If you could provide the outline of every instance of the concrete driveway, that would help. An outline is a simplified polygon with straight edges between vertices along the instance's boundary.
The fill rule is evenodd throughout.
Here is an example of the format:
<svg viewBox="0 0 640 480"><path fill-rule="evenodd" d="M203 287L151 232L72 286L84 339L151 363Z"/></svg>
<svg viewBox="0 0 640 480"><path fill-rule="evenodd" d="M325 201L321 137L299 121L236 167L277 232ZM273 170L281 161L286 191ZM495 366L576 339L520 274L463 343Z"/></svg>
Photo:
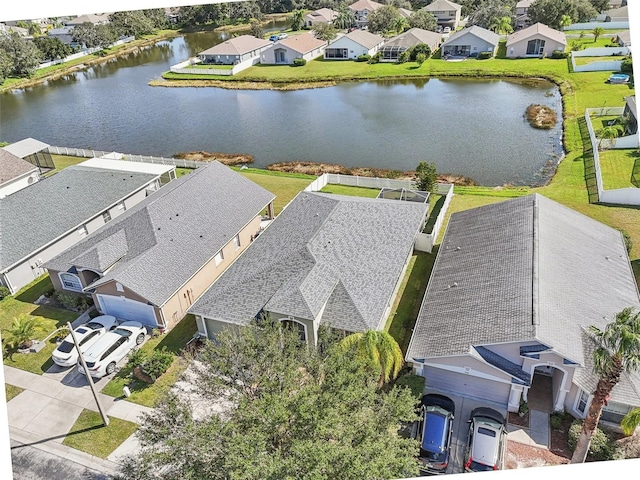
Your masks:
<svg viewBox="0 0 640 480"><path fill-rule="evenodd" d="M451 394L445 391L440 391L432 389L426 389L425 394L435 393L447 396L455 402L455 412L452 435L450 461L446 471L447 474L452 474L463 473L464 469L464 453L468 436L469 426L467 422L470 418L472 410L480 406L492 408L504 415L506 419L507 412L506 407L488 402Z"/></svg>

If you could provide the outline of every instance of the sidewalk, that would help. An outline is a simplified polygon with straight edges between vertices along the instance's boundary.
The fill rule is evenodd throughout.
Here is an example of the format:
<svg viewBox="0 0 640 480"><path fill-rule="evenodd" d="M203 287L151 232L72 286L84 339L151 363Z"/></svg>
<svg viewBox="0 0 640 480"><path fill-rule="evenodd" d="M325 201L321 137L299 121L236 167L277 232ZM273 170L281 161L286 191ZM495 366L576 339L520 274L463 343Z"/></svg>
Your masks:
<svg viewBox="0 0 640 480"><path fill-rule="evenodd" d="M528 445L542 448L549 449L550 443L550 439L549 414L538 410L530 410L530 416L529 420L530 428L524 428L508 424L507 429L508 432L507 436L509 440Z"/></svg>
<svg viewBox="0 0 640 480"><path fill-rule="evenodd" d="M7 403L8 419L11 439L26 445L30 445L56 453L98 471L113 470L117 465L117 460L120 456L136 451L138 445L135 438L128 439L106 460L100 459L61 444L83 409L98 411L95 401L87 381L82 375L67 371L47 373L39 375L4 365L4 377L6 383L25 390ZM138 423L140 415L144 412L150 413L154 410L125 400L98 393L100 400L107 415L113 417ZM97 391L106 385L106 381L96 387Z"/></svg>

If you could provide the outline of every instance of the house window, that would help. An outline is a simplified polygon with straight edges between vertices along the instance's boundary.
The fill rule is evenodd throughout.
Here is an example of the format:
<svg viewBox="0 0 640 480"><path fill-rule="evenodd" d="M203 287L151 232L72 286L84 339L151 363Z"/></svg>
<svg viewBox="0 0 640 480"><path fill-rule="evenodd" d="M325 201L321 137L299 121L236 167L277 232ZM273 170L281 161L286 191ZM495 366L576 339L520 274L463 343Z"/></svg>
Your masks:
<svg viewBox="0 0 640 480"><path fill-rule="evenodd" d="M589 396L587 392L583 390L581 390L579 398L577 403L576 410L584 415L588 400Z"/></svg>
<svg viewBox="0 0 640 480"><path fill-rule="evenodd" d="M540 55L544 52L545 40L539 39L536 39L528 41L526 53L528 55Z"/></svg>
<svg viewBox="0 0 640 480"><path fill-rule="evenodd" d="M215 255L214 260L216 266L218 266L224 259L223 253L222 250Z"/></svg>
<svg viewBox="0 0 640 480"><path fill-rule="evenodd" d="M613 423L619 425L622 419L630 410L630 406L623 404L610 401L603 408L601 418L602 421Z"/></svg>
<svg viewBox="0 0 640 480"><path fill-rule="evenodd" d="M297 332L299 336L301 342L307 342L306 326L302 323L292 319L281 319L281 324L284 328L288 328L292 330Z"/></svg>
<svg viewBox="0 0 640 480"><path fill-rule="evenodd" d="M78 229L78 233L80 236L82 238L88 235L88 231L86 226L84 225Z"/></svg>
<svg viewBox="0 0 640 480"><path fill-rule="evenodd" d="M111 215L109 211L107 211L102 214L102 216L105 224L111 220Z"/></svg>
<svg viewBox="0 0 640 480"><path fill-rule="evenodd" d="M117 282L116 283L116 290L119 292L124 292L124 289L121 283Z"/></svg>
<svg viewBox="0 0 640 480"><path fill-rule="evenodd" d="M64 289L78 292L82 292L82 285L78 276L74 274L68 273L60 273L59 276L61 282Z"/></svg>
<svg viewBox="0 0 640 480"><path fill-rule="evenodd" d="M236 235L234 238L234 243L236 250L241 247L241 244L239 235Z"/></svg>

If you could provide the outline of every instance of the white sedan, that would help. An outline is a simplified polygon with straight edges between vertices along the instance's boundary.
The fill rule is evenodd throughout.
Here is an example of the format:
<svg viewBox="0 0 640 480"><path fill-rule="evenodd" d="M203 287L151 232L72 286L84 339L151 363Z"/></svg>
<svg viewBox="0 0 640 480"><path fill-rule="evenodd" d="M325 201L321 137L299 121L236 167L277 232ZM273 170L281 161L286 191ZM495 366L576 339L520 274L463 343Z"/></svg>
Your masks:
<svg viewBox="0 0 640 480"><path fill-rule="evenodd" d="M102 336L109 331L113 330L117 325L117 319L110 315L103 315L97 317L85 324L81 325L74 329L75 336L82 352L84 352ZM53 351L52 356L53 361L59 366L64 367L70 367L76 365L78 358L78 353L70 333L57 348Z"/></svg>

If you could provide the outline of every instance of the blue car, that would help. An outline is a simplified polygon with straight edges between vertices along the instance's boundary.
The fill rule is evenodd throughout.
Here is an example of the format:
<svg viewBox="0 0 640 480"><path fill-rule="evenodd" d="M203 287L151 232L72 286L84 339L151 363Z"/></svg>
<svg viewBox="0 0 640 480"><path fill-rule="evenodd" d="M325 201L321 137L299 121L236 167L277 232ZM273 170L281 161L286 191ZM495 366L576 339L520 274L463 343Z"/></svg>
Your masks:
<svg viewBox="0 0 640 480"><path fill-rule="evenodd" d="M444 473L449 463L452 428L455 410L455 403L446 396L435 394L423 395L421 402L421 416L418 427L420 438L420 451L418 459L421 474Z"/></svg>
<svg viewBox="0 0 640 480"><path fill-rule="evenodd" d="M278 40L279 40L279 35L271 35L269 38L269 40L274 42Z"/></svg>

